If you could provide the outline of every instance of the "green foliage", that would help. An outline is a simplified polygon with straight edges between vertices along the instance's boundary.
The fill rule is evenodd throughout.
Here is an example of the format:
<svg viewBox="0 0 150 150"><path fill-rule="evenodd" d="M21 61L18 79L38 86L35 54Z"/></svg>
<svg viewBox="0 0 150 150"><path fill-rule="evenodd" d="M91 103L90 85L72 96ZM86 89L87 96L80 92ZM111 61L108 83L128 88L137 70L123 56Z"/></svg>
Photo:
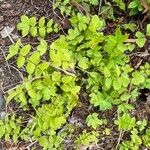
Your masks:
<svg viewBox="0 0 150 150"><path fill-rule="evenodd" d="M127 29L133 32L136 30L136 24L132 23L127 23L129 24L123 24L124 29L126 29L127 31Z"/></svg>
<svg viewBox="0 0 150 150"><path fill-rule="evenodd" d="M33 17L29 18L28 16L25 15L21 16L21 21L19 24L18 22L17 29L21 31L23 37L27 36L30 32L31 36L35 37L39 35L41 38L45 38L46 34L48 34L54 31L54 32L58 32L57 26L58 25L54 24L53 19L48 20L46 25L46 20L44 16L40 18L38 22L37 21L36 17Z"/></svg>
<svg viewBox="0 0 150 150"><path fill-rule="evenodd" d="M21 130L21 126L19 125L21 125L21 121L22 121L21 117L19 118L15 118L17 117L13 114L11 117L7 114L6 114L5 118L2 122L2 120L0 120L0 132L1 130L0 134L0 138L3 138L7 141L11 139L12 139L14 143L17 143L18 141L18 139L20 135Z"/></svg>
<svg viewBox="0 0 150 150"><path fill-rule="evenodd" d="M149 36L150 36L150 24L147 24L146 29L146 35Z"/></svg>
<svg viewBox="0 0 150 150"><path fill-rule="evenodd" d="M105 121L106 120L100 119L98 118L98 114L96 113L92 113L94 114L90 114L86 119L87 125L93 127L91 128L97 129L98 126L102 125Z"/></svg>
<svg viewBox="0 0 150 150"><path fill-rule="evenodd" d="M115 20L114 12L113 5L112 7L111 3L107 2L107 4L103 6L102 7L101 11L103 18L107 18L111 20Z"/></svg>
<svg viewBox="0 0 150 150"><path fill-rule="evenodd" d="M75 142L77 150L80 150L82 146L84 146L88 147L92 144L95 143L95 145L98 141L98 138L99 134L98 133L94 131L90 132L87 132L85 129L77 138Z"/></svg>
<svg viewBox="0 0 150 150"><path fill-rule="evenodd" d="M16 102L22 112L29 111L34 113L29 115L29 120L24 127L23 122L27 120L19 115L14 117L9 116L0 121L0 138L7 141L12 138L15 143L19 139L27 142L31 141L36 141L41 145L44 150L63 150L64 139L68 137L71 129L67 127L69 118L72 110L80 104L79 95L86 95L92 107L96 107L97 111L104 112L111 109L115 106L117 110L114 123L118 126L118 131L128 132L131 138L120 142L120 149L138 149L142 143L149 148L149 131L147 128L148 124L146 120L138 121L135 117L130 115L130 112L135 109L132 103L136 100L140 89L146 88L150 88L150 81L149 77L150 71L150 64L147 63L136 70L129 65L130 57L125 53L136 49L136 44L140 49L144 46L146 39L144 34L138 31L136 33L135 45L127 42L130 35L123 32L122 27L117 27L114 34L108 34L103 30L107 27L104 19L96 15L83 16L83 13L75 13L70 11L72 8L69 0L62 1L60 0L54 3L54 9L59 7L62 14L72 14L70 19L71 27L66 35L62 35L50 44L44 38L49 34L53 32L58 32L57 26L52 19L48 20L43 16L38 20L34 17L30 18L24 15L21 17L21 21L17 27L21 32L23 37L30 35L37 38L38 45L35 46L26 42L25 44L21 38L14 44L9 47L9 52L7 56L7 60L16 57L17 68L21 68L27 73L21 84L10 90L6 98L7 106L11 102ZM89 132L85 131L79 134L75 141L76 149L89 146L98 142L99 132L94 131ZM107 119L100 119L97 113L94 112L85 119L88 126L96 130L104 128L103 135L110 135L110 129L105 127L107 123ZM98 1L94 0L93 1L86 0L76 2L80 5L87 4L87 8L92 5L99 5ZM122 25L125 30L135 31L135 24L131 23ZM121 1L114 1L123 11L126 5ZM84 89L81 94L80 89ZM149 32L147 28L147 36Z"/></svg>
<svg viewBox="0 0 150 150"><path fill-rule="evenodd" d="M122 116L118 116L118 118L119 119L115 120L115 125L116 123L118 125L118 129L121 130L130 130L134 128L136 124L136 120L135 117L131 117L128 113L124 113Z"/></svg>
<svg viewBox="0 0 150 150"><path fill-rule="evenodd" d="M144 144L147 148L150 148L150 129L146 129L146 131L144 135L142 137Z"/></svg>
<svg viewBox="0 0 150 150"><path fill-rule="evenodd" d="M137 37L136 42L137 44L140 48L143 47L146 41L145 36L144 34L138 31L139 32L136 32L135 36Z"/></svg>
<svg viewBox="0 0 150 150"><path fill-rule="evenodd" d="M128 8L131 9L129 15L131 16L135 15L139 13L139 11L142 11L143 9L143 7L140 0L133 0L129 3Z"/></svg>
<svg viewBox="0 0 150 150"><path fill-rule="evenodd" d="M124 4L123 0L113 0L113 3L114 1L117 5L117 7L118 5L120 9L125 10L125 2Z"/></svg>

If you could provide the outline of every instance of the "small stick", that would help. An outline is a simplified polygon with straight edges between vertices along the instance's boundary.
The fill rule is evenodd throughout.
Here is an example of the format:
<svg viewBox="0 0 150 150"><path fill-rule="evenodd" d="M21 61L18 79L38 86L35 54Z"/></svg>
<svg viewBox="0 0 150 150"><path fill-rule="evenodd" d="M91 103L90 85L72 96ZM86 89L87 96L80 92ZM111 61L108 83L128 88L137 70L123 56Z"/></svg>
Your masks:
<svg viewBox="0 0 150 150"><path fill-rule="evenodd" d="M8 62L6 58L6 56L3 50L2 51L2 47L1 50L3 54L4 58L6 62L6 64L10 73L12 73Z"/></svg>

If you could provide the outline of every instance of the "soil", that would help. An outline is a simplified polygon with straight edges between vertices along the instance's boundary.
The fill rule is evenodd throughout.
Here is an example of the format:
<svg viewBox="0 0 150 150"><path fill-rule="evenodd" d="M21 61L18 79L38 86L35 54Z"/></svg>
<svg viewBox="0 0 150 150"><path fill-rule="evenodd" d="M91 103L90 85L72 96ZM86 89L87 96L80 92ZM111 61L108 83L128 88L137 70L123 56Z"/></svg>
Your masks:
<svg viewBox="0 0 150 150"><path fill-rule="evenodd" d="M7 26L11 27L15 27L19 19L22 14L27 14L30 16L34 15L38 17L44 16L47 18L51 18L53 17L56 21L61 22L62 20L65 22L69 20L67 18L60 20L58 20L57 16L53 13L52 8L52 4L47 0L0 0L0 30ZM2 73L0 73L0 86L1 84L0 94L5 94L8 89L12 88L21 82L22 74L24 74L24 70L18 70L15 64L15 59L8 63L5 58L7 54L9 45L12 44L8 37L4 39L0 38L0 69ZM109 111L104 114L96 110L92 110L89 106L89 102L87 100L87 96L82 95L81 91L80 96L81 103L80 106L73 110L71 117L75 118L77 126L78 126L77 130L75 134L78 135L83 129L87 128L86 123L85 125L85 120L89 113L93 111L96 111L107 118L111 124L113 120L114 116L115 108L113 110ZM142 119L144 118L150 120L150 102L149 98L150 94L150 89L142 89L140 93L139 97L135 105L136 109L133 113L139 118ZM146 62L150 62L150 56L142 55L146 53L146 52L150 53L150 38L144 47L144 48L136 50L135 54L131 55L131 63L134 68L138 69L142 63L143 64ZM103 138L99 144L100 149L108 150L115 146L118 138L119 134L115 128L112 124L107 125L111 130L111 134ZM138 25L139 23L139 28L143 29L146 24L141 24L141 16L136 18L132 18ZM114 32L114 27L117 25L110 22L108 22L109 27L106 32L107 33ZM15 28L11 34L11 35L15 42L19 34ZM4 145L6 150L10 148L11 143L5 143ZM25 147L22 145L26 143L21 143L21 145L16 145L12 146L17 148L15 149L19 149L19 147ZM127 22L129 18L124 17L122 21ZM63 26L65 31L69 28L67 23L67 25ZM72 150L71 146L66 146L66 150ZM51 41L57 37L49 37L49 41ZM115 15L122 16L117 11ZM12 105L9 107L18 107L16 106ZM31 40L26 38L25 41ZM139 55L135 55L139 52ZM94 148L98 150L99 148ZM68 122L70 121L68 118Z"/></svg>

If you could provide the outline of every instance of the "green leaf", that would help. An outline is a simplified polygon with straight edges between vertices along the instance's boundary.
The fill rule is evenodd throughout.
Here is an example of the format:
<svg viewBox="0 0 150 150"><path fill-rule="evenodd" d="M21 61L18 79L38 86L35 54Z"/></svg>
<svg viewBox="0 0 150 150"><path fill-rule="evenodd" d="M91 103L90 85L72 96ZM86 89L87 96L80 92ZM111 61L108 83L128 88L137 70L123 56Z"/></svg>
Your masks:
<svg viewBox="0 0 150 150"><path fill-rule="evenodd" d="M25 63L25 57L20 55L17 59L17 67L19 68L23 67L23 66Z"/></svg>
<svg viewBox="0 0 150 150"><path fill-rule="evenodd" d="M33 27L36 25L36 17L31 17L29 20L29 24L32 28Z"/></svg>
<svg viewBox="0 0 150 150"><path fill-rule="evenodd" d="M49 66L49 63L47 62L42 62L44 63L40 63L38 66L42 71L46 70Z"/></svg>
<svg viewBox="0 0 150 150"><path fill-rule="evenodd" d="M100 107L100 110L104 111L111 108L112 106L110 102L108 100L107 102L107 98L106 100L100 92L96 93L98 94L93 93L89 96L91 97L90 103L94 105L95 107L98 106Z"/></svg>
<svg viewBox="0 0 150 150"><path fill-rule="evenodd" d="M118 106L118 110L117 111L119 115L123 112L124 113L128 113L129 110L133 110L134 109L134 105L133 107L132 105L127 103L124 103Z"/></svg>
<svg viewBox="0 0 150 150"><path fill-rule="evenodd" d="M95 129L100 125L102 125L103 124L102 119L101 121L98 117L98 114L96 113L92 113L94 114L90 114L86 119L87 124L90 128L90 126Z"/></svg>
<svg viewBox="0 0 150 150"><path fill-rule="evenodd" d="M150 24L147 24L146 29L146 35L149 36L150 36Z"/></svg>
<svg viewBox="0 0 150 150"><path fill-rule="evenodd" d="M120 101L126 101L130 99L131 95L127 93L123 93L125 94L121 95L120 99L122 100Z"/></svg>
<svg viewBox="0 0 150 150"><path fill-rule="evenodd" d="M72 40L75 39L78 35L79 37L80 33L78 29L76 27L73 31L73 29L69 29L68 32L68 36L66 37L70 40Z"/></svg>
<svg viewBox="0 0 150 150"><path fill-rule="evenodd" d="M39 51L41 56L46 53L48 46L47 42L45 40L41 39L40 41L40 45L37 46L37 50Z"/></svg>
<svg viewBox="0 0 150 150"><path fill-rule="evenodd" d="M26 67L27 73L29 74L33 74L35 69L35 65L33 63L29 62L28 63Z"/></svg>
<svg viewBox="0 0 150 150"><path fill-rule="evenodd" d="M134 85L138 85L142 83L144 83L145 79L145 78L140 72L136 71L137 72L133 72L132 75L133 79L132 77L132 82Z"/></svg>
<svg viewBox="0 0 150 150"><path fill-rule="evenodd" d="M29 20L28 16L24 15L22 15L21 18L21 22L22 22L29 25Z"/></svg>
<svg viewBox="0 0 150 150"><path fill-rule="evenodd" d="M40 18L39 23L39 27L41 28L45 26L45 17L44 16Z"/></svg>
<svg viewBox="0 0 150 150"><path fill-rule="evenodd" d="M30 52L31 48L30 44L26 44L28 45L23 46L20 50L19 54L25 57L29 52Z"/></svg>
<svg viewBox="0 0 150 150"><path fill-rule="evenodd" d="M146 41L146 39L143 33L142 33L138 31L139 32L136 32L135 36L137 37L136 42L136 43L141 49L143 47Z"/></svg>
<svg viewBox="0 0 150 150"><path fill-rule="evenodd" d="M97 30L99 30L103 28L104 26L104 21L101 19L96 15L92 16L92 17L91 21L89 25L89 29L94 32Z"/></svg>
<svg viewBox="0 0 150 150"><path fill-rule="evenodd" d="M47 28L47 32L48 34L52 32L54 30L51 28Z"/></svg>
<svg viewBox="0 0 150 150"><path fill-rule="evenodd" d="M129 3L128 8L134 8L138 7L138 3L134 0L135 1L132 1Z"/></svg>
<svg viewBox="0 0 150 150"><path fill-rule="evenodd" d="M5 134L5 130L6 132L5 127L5 125L0 125L0 132L1 130L0 135L0 140ZM2 121L0 119L0 124L2 124Z"/></svg>
<svg viewBox="0 0 150 150"><path fill-rule="evenodd" d="M34 37L36 37L37 33L37 28L38 27L34 26L30 28L30 34Z"/></svg>
<svg viewBox="0 0 150 150"><path fill-rule="evenodd" d="M17 26L17 29L22 31L22 36L24 37L29 33L30 27L28 24L23 23L19 23Z"/></svg>
<svg viewBox="0 0 150 150"><path fill-rule="evenodd" d="M119 130L130 130L135 127L136 123L135 125L136 121L135 117L132 118L128 113L124 113L120 118L120 115L116 121L115 119L115 124L117 124L119 128Z"/></svg>
<svg viewBox="0 0 150 150"><path fill-rule="evenodd" d="M6 60L8 60L14 56L18 54L19 49L21 45L21 40L19 38L15 45L11 45L9 48L9 53L6 58Z"/></svg>
<svg viewBox="0 0 150 150"><path fill-rule="evenodd" d="M46 28L44 27L40 27L39 30L39 35L43 38L45 38L46 34Z"/></svg>
<svg viewBox="0 0 150 150"><path fill-rule="evenodd" d="M44 149L45 150L47 149L49 144L48 137L44 136L42 136L41 138L40 136L39 143Z"/></svg>
<svg viewBox="0 0 150 150"><path fill-rule="evenodd" d="M110 87L112 83L112 79L110 78L106 78L105 83L106 87L109 88L110 88Z"/></svg>
<svg viewBox="0 0 150 150"><path fill-rule="evenodd" d="M50 19L47 24L47 27L50 28L52 27L53 23L53 19Z"/></svg>
<svg viewBox="0 0 150 150"><path fill-rule="evenodd" d="M117 2L116 3L119 7L120 9L125 10L125 2L124 4L123 0L113 0L113 2Z"/></svg>
<svg viewBox="0 0 150 150"><path fill-rule="evenodd" d="M6 98L6 102L8 103L18 94L15 90L12 90L8 91L8 96Z"/></svg>
<svg viewBox="0 0 150 150"><path fill-rule="evenodd" d="M39 52L35 52L29 57L29 61L33 63L34 64L38 64L40 57L40 53Z"/></svg>
<svg viewBox="0 0 150 150"><path fill-rule="evenodd" d="M89 62L88 58L84 57L83 58L79 60L78 65L79 67L83 69L87 69L89 66Z"/></svg>
<svg viewBox="0 0 150 150"><path fill-rule="evenodd" d="M103 71L105 78L106 76L106 78L111 76L111 74L108 68L105 66L104 69L104 73Z"/></svg>
<svg viewBox="0 0 150 150"><path fill-rule="evenodd" d="M121 90L121 82L119 82L116 78L113 82L113 88L118 91L120 88Z"/></svg>
<svg viewBox="0 0 150 150"><path fill-rule="evenodd" d="M99 1L97 0L89 0L89 3L93 5L98 5L99 3Z"/></svg>

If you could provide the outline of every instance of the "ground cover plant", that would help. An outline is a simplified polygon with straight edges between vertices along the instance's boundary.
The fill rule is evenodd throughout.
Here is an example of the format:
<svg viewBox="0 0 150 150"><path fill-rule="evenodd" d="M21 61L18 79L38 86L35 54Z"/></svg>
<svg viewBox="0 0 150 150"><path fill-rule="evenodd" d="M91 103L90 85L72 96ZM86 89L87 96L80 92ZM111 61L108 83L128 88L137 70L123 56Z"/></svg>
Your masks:
<svg viewBox="0 0 150 150"><path fill-rule="evenodd" d="M144 109L148 111L150 106L149 101L150 78L149 49L144 46L148 43L150 32L150 24L147 17L149 14L149 1L142 0L122 1L114 0L109 2L105 1L91 0L78 0L48 1L52 6L52 12L56 15L57 19L54 17L38 16L31 14L22 14L16 26L17 31L20 36L9 45L8 52L5 58L6 63L10 63L15 60L15 67L21 75L22 79L20 83L4 92L6 110L0 121L0 137L6 149L8 145L17 149L22 149L67 150L106 149L135 150L150 149L150 135L149 112L142 116L142 112L138 115L140 108L142 111L142 100L146 103ZM136 19L137 15L141 15L143 18L144 29L139 28ZM57 34L57 39L49 41L49 38ZM141 96L142 91L148 91L146 96ZM73 114L83 114L81 118ZM122 16L127 10L126 19ZM139 57L143 61L134 61Z"/></svg>

